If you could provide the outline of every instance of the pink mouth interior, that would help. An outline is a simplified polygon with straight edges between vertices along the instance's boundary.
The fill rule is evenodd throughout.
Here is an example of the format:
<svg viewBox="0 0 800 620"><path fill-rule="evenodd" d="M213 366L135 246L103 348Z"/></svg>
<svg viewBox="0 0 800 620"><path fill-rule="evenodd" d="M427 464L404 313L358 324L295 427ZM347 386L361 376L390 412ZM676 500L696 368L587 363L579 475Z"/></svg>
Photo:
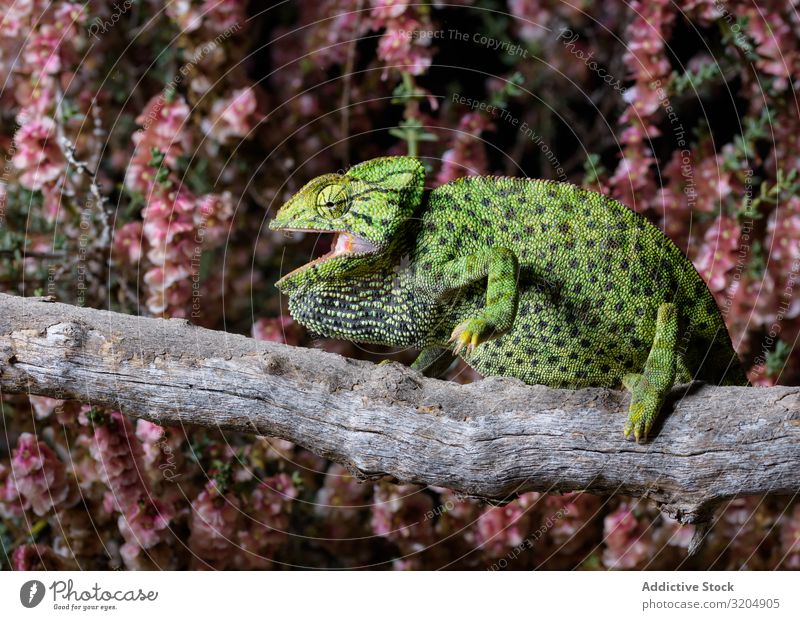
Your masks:
<svg viewBox="0 0 800 620"><path fill-rule="evenodd" d="M371 242L346 232L334 232L329 251L287 274L284 278L288 277L310 267L339 256L367 254L378 250ZM295 232L312 232L319 233L319 231L310 230L306 231L292 231Z"/></svg>

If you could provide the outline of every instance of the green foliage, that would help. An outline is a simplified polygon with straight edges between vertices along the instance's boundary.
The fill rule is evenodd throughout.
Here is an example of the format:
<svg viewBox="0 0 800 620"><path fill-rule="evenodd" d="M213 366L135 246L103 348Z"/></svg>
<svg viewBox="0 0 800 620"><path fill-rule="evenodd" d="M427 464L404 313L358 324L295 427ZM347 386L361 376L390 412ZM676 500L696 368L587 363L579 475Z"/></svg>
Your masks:
<svg viewBox="0 0 800 620"><path fill-rule="evenodd" d="M764 107L758 117L748 116L743 119L744 130L742 134L735 136L732 142L733 147L724 152L723 169L734 172L741 172L753 167L758 154L757 142L761 140L769 140L770 130L773 120L767 107Z"/></svg>
<svg viewBox="0 0 800 620"><path fill-rule="evenodd" d="M182 179L183 183L196 195L202 195L212 192L214 188L212 182L213 178L208 159L194 157L190 154L182 154L177 158L176 172L178 177Z"/></svg>
<svg viewBox="0 0 800 620"><path fill-rule="evenodd" d="M600 155L596 153L590 153L584 163L584 176L582 184L588 186L596 184L600 179L608 174L608 172L602 163Z"/></svg>
<svg viewBox="0 0 800 620"><path fill-rule="evenodd" d="M437 137L433 134L424 130L424 126L418 115L418 109L420 102L426 98L427 94L424 90L417 87L412 75L406 72L402 72L402 80L393 91L392 103L405 105L404 119L399 122L397 127L389 130L389 134L406 142L408 156L418 156L418 143L423 141L430 142L436 141Z"/></svg>
<svg viewBox="0 0 800 620"><path fill-rule="evenodd" d="M725 17L719 19L718 23L722 36L722 41L724 45L732 46L742 54L745 60L752 63L760 59L755 50L752 40L747 34L747 30L749 23L749 18L746 16L737 16L732 26Z"/></svg>
<svg viewBox="0 0 800 620"><path fill-rule="evenodd" d="M155 177L157 182L167 187L171 186L170 175L170 170L165 163L165 154L153 146L151 149L151 158L148 164L151 167L155 168Z"/></svg>
<svg viewBox="0 0 800 620"><path fill-rule="evenodd" d="M673 94L679 96L688 93L694 93L699 91L705 86L717 80L722 74L722 70L720 64L716 62L710 62L700 66L697 70L693 71L689 70L683 73L673 72L670 78L668 89Z"/></svg>
<svg viewBox="0 0 800 620"><path fill-rule="evenodd" d="M524 78L519 71L516 71L507 78L507 81L500 90L493 92L490 96L489 103L499 109L506 108L509 100L523 93L520 87L524 84Z"/></svg>
<svg viewBox="0 0 800 620"><path fill-rule="evenodd" d="M788 358L791 353L791 347L781 339L778 339L773 350L767 353L765 357L765 364L766 374L771 377L779 377L785 368Z"/></svg>
<svg viewBox="0 0 800 620"><path fill-rule="evenodd" d="M766 259L762 242L759 240L755 240L751 246L751 250L750 259L747 265L747 273L750 278L755 280L759 280L763 278L766 267Z"/></svg>
<svg viewBox="0 0 800 620"><path fill-rule="evenodd" d="M796 195L800 189L800 183L797 179L797 170L793 169L786 174L782 169L778 169L776 182L771 185L764 181L760 186L760 194L753 199L751 209L756 212L763 206L774 206L778 204L789 196Z"/></svg>

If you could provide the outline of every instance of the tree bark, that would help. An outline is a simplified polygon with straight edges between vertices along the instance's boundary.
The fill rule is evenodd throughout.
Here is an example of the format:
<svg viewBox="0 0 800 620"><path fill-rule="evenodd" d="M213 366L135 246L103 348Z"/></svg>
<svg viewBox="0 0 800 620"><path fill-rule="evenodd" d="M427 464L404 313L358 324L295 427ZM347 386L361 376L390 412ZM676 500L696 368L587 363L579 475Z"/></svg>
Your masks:
<svg viewBox="0 0 800 620"><path fill-rule="evenodd" d="M626 392L603 389L557 390L505 378L490 378L465 386L429 378L398 364L378 365L316 350L258 341L242 336L199 328L186 321L144 318L0 294L0 392L44 395L114 408L128 415L171 426L194 425L285 438L346 466L364 478L390 477L399 481L446 487L468 496L505 501L524 491L585 491L650 497L684 523L706 523L715 504L736 496L754 494L793 494L800 491L800 387L744 388L693 384L675 389L650 440L644 445L622 439L628 399Z"/></svg>

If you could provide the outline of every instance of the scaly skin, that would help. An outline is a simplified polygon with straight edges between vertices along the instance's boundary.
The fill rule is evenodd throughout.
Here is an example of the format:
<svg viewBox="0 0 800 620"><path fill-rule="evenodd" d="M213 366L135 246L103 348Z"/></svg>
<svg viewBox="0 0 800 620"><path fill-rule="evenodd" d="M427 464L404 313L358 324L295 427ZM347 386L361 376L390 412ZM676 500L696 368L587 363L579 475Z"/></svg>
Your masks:
<svg viewBox="0 0 800 620"><path fill-rule="evenodd" d="M501 177L466 177L423 194L424 171L419 161L406 157L386 157L358 164L343 175L325 175L310 182L282 207L270 227L274 229L346 233L351 243L338 243L339 251L305 266L281 279L277 285L288 296L291 316L318 334L359 342L415 347L422 350L414 368L440 371L453 353L484 375L514 376L528 383L564 388L627 386L633 395L624 434L645 439L672 385L695 378L725 385L747 384L714 299L692 265L662 232L641 216L608 197L565 183Z"/></svg>

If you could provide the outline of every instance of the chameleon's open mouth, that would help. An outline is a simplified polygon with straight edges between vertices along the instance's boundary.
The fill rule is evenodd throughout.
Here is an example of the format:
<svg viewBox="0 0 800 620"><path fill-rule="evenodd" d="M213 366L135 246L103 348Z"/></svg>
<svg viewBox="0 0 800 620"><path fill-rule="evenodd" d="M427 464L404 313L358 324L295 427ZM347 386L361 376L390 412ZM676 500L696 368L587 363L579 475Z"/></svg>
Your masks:
<svg viewBox="0 0 800 620"><path fill-rule="evenodd" d="M276 284L279 285L289 278L313 266L340 256L360 256L375 253L378 249L374 244L360 237L344 231L323 231L308 229L280 228L281 232L296 232L313 233L322 235L333 234L329 251L283 276Z"/></svg>

